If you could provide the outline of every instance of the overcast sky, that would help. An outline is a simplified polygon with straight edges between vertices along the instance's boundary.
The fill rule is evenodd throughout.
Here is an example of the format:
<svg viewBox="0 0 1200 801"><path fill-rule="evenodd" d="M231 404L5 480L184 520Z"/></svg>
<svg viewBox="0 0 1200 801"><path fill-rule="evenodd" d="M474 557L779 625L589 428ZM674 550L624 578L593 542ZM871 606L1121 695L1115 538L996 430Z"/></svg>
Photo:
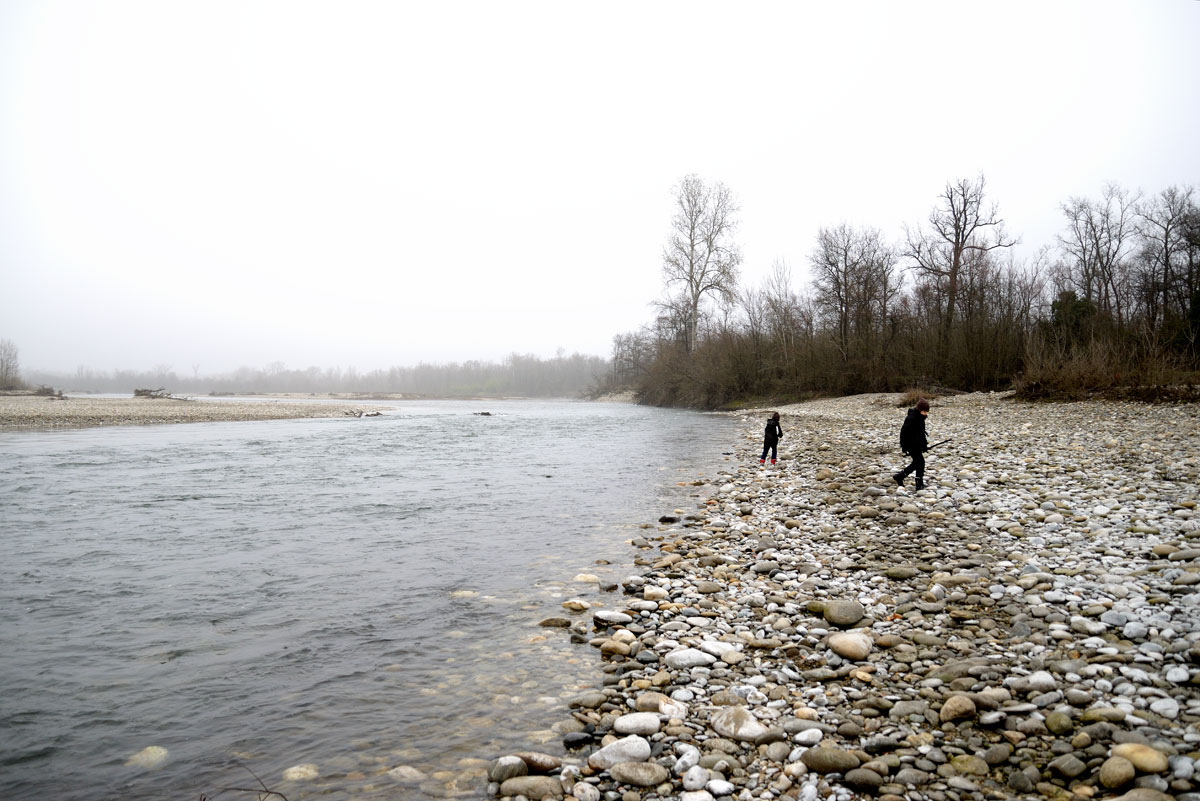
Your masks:
<svg viewBox="0 0 1200 801"><path fill-rule="evenodd" d="M1200 0L765 2L229 2L0 0L0 336L17 344L24 368L56 370L172 367L182 374L213 374L244 365L379 367L567 351L608 356L612 337L652 320L675 184L689 172L730 186L739 201L744 283L757 286L782 259L803 285L817 227L846 221L894 236L925 219L947 180L983 174L1010 232L1023 237L1017 258L1028 257L1062 228L1059 204L1073 196L1098 196L1106 180L1154 193L1172 184L1200 184Z"/></svg>

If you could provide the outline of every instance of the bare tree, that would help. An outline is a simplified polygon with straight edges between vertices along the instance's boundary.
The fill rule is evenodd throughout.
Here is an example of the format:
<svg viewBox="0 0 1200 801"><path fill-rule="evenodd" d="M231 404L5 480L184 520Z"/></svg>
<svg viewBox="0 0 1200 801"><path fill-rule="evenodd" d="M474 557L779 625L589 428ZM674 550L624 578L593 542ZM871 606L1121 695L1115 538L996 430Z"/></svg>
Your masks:
<svg viewBox="0 0 1200 801"><path fill-rule="evenodd" d="M1112 183L1105 185L1100 201L1075 197L1060 206L1068 222L1067 231L1059 237L1059 242L1068 259L1068 266L1076 287L1085 298L1114 319L1119 330L1124 327L1132 289L1128 261L1129 249L1136 232L1136 208L1138 197Z"/></svg>
<svg viewBox="0 0 1200 801"><path fill-rule="evenodd" d="M891 248L886 245L879 231L873 228L856 229L844 223L832 228L820 228L817 237L817 246L810 259L813 275L814 301L830 325L843 364L848 363L855 355L868 358L873 355L872 342L882 330L890 306L898 293L899 284L895 277L895 256Z"/></svg>
<svg viewBox="0 0 1200 801"><path fill-rule="evenodd" d="M940 323L940 360L944 362L949 349L950 335L955 322L960 282L967 256L1013 246L1017 242L1005 235L1002 220L994 203L984 206L985 179L981 174L976 180L961 179L948 183L928 219L929 229L906 230L905 255L915 262L915 269L932 283L939 301Z"/></svg>
<svg viewBox="0 0 1200 801"><path fill-rule="evenodd" d="M1187 231L1190 215L1197 213L1193 187L1172 186L1161 191L1138 209L1142 242L1141 256L1142 274L1138 282L1150 329L1154 329L1169 316L1180 318L1186 316L1191 295L1195 290L1195 277L1189 273Z"/></svg>
<svg viewBox="0 0 1200 801"><path fill-rule="evenodd" d="M777 349L782 371L790 372L798 352L798 339L804 328L800 300L791 284L791 272L789 266L783 260L776 260L772 266L772 272L765 282L761 295L765 308L765 324Z"/></svg>
<svg viewBox="0 0 1200 801"><path fill-rule="evenodd" d="M20 378L19 355L17 347L10 339L0 339L0 389L18 389L22 387L22 382Z"/></svg>
<svg viewBox="0 0 1200 801"><path fill-rule="evenodd" d="M721 182L709 186L695 174L683 178L675 191L676 212L671 222L671 232L663 253L663 275L669 297L658 304L664 312L679 316L679 328L685 350L689 352L695 345L703 300L714 295L729 301L735 297L741 254L732 237L737 224L735 217L738 209L731 191Z"/></svg>

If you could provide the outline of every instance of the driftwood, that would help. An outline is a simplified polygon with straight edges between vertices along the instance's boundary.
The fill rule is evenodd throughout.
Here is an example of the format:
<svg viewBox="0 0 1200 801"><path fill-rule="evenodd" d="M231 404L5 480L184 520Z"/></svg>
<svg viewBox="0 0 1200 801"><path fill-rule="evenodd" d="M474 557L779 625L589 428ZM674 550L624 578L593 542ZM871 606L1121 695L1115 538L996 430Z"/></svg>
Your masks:
<svg viewBox="0 0 1200 801"><path fill-rule="evenodd" d="M350 410L345 410L344 414L350 416L358 418L369 417L375 417L382 416L382 411L373 411L369 412L359 409L352 409Z"/></svg>

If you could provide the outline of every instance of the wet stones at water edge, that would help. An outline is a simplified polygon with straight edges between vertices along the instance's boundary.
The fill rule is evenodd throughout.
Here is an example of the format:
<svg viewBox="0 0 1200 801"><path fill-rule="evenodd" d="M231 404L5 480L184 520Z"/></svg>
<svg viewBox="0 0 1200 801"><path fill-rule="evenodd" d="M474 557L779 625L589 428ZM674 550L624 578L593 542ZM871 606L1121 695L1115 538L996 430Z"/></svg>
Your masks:
<svg viewBox="0 0 1200 801"><path fill-rule="evenodd" d="M695 512L672 514L637 540L639 572L623 580L619 599L584 593L565 611L572 632L594 649L598 666L596 687L568 698L555 730L565 752L557 764L508 754L492 762L491 795L603 801L799 799L876 797L893 801L1023 798L1200 801L1200 516L1195 512L1200 469L1200 408L1091 404L1020 406L994 395L965 395L939 402L938 433L955 439L929 459L927 488L916 494L890 485L893 426L888 398L870 396L815 402L785 410L796 432L819 444L810 460L784 460L770 473L732 461ZM757 415L749 415L740 453L758 438Z"/></svg>

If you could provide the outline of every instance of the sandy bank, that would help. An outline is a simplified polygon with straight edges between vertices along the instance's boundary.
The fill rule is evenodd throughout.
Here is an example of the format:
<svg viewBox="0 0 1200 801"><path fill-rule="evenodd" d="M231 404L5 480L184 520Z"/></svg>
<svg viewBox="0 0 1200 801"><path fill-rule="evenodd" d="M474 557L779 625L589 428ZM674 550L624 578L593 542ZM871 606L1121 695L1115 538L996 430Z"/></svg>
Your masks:
<svg viewBox="0 0 1200 801"><path fill-rule="evenodd" d="M241 401L126 398L72 398L58 399L41 396L0 396L0 431L31 430L148 424L338 417L359 411L360 407L348 402L296 402L269 400ZM384 408L372 405L368 411L376 411Z"/></svg>

